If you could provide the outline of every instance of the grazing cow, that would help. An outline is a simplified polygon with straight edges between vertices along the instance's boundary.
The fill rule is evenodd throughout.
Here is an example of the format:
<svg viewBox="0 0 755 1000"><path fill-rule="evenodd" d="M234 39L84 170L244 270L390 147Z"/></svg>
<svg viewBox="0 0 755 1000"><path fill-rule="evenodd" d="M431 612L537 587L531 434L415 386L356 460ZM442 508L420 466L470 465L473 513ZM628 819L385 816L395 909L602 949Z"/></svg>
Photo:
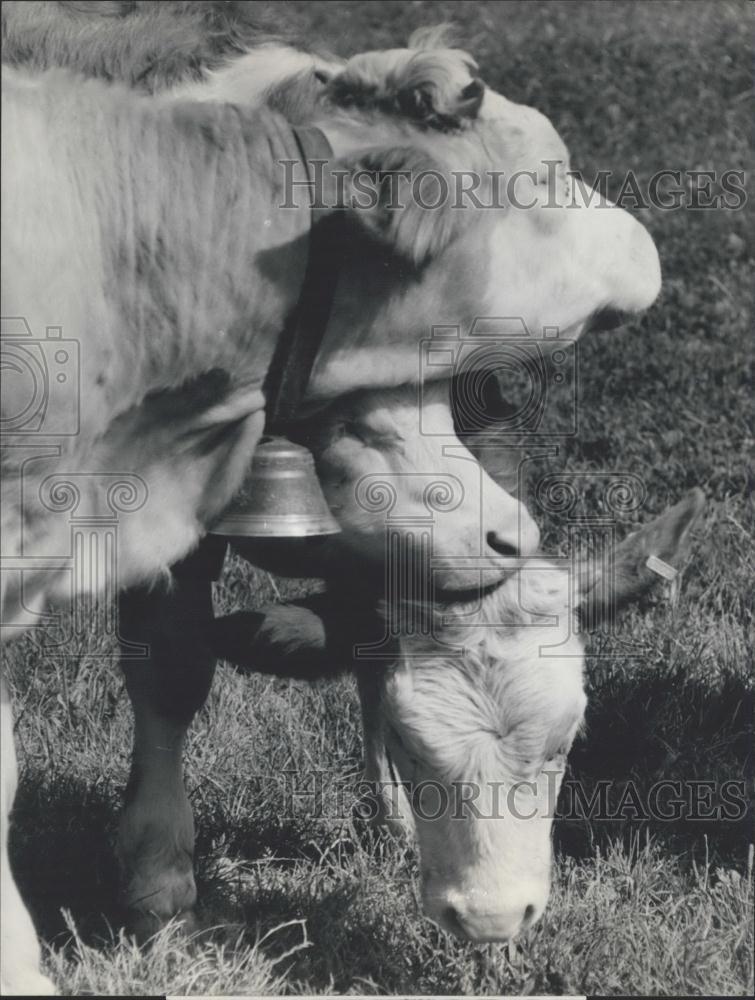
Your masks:
<svg viewBox="0 0 755 1000"><path fill-rule="evenodd" d="M368 778L376 783L381 819L415 827L420 853L423 907L426 914L451 933L474 942L507 940L539 919L548 900L551 863L551 825L568 752L584 715L582 620L593 627L654 585L658 566L664 576L679 558L704 502L701 490L692 490L671 510L629 535L613 552L602 575L594 563L569 568L542 558L526 558L501 584L478 600L399 610L399 633L394 661L350 660L354 648L372 643L375 633L369 607L339 586L340 574L334 575L332 591L297 602L234 615L214 622L216 650L250 669L295 676L328 675L351 665L357 671L365 724ZM429 617L430 628L417 630L417 610Z"/></svg>
<svg viewBox="0 0 755 1000"><path fill-rule="evenodd" d="M253 562L279 572L346 580L350 590L364 592L363 606L372 609L389 567L410 566L419 591L428 601L431 573L435 580L434 597L449 600L496 583L516 562L515 555L535 552L540 535L525 506L495 483L456 436L447 382L426 386L419 406L416 386L356 393L334 403L313 427L308 420L306 439L313 449L326 496L343 529L339 535L304 539L233 539L234 547ZM144 938L176 913L188 918L196 897L192 866L194 831L190 804L183 785L182 756L185 735L192 718L208 694L217 655L238 630L248 635L248 618L234 619L224 639L209 628L212 617L211 580L218 576L226 545L223 539L212 539L174 571L175 583L172 587L135 588L120 595L120 629L127 642L146 645L149 658L121 660L135 715L134 755L117 847L125 875L125 900L132 927ZM426 544L414 546L419 535Z"/></svg>
<svg viewBox="0 0 755 1000"><path fill-rule="evenodd" d="M264 79L269 109L244 107L245 93L259 94L260 75L246 56L193 84L182 83L153 97L61 71L3 70L3 306L7 350L40 363L47 376L30 386L27 369L3 366L3 622L27 626L51 596L70 595L71 520L95 522L119 510L117 587L156 579L191 549L239 485L264 424L263 383L278 335L300 295L311 225L309 203L278 211L290 193L285 181L310 176L290 121L314 122L333 151L324 186L342 182L345 252L329 319L308 394L312 406L361 387L389 386L419 380L418 347L435 318L467 332L478 313L511 317L535 330L554 326L573 339L608 308L629 313L648 307L659 290L657 250L645 229L622 210L599 208L583 185L569 181L567 153L548 120L481 87L470 58L454 49L397 50L324 69L312 58ZM7 868L7 816L16 780L11 752L4 747L2 856L4 989L43 991L28 919ZM469 206L426 208L426 198L453 187L459 169L481 181ZM516 196L487 211L496 177L530 170ZM399 206L386 179L407 175L430 183ZM108 582L100 562L75 578L76 592L96 592ZM373 174L373 199L361 203L355 180ZM109 43L91 50L104 60L100 75L111 76ZM10 739L9 708L3 699L3 739ZM545 161L560 160L555 189Z"/></svg>
<svg viewBox="0 0 755 1000"><path fill-rule="evenodd" d="M458 729L475 733L480 726L478 676L470 674L470 690L442 682L455 662L462 676L469 672L469 662L459 663L458 648L477 644L501 677L500 699L525 689L534 700L519 699L517 727L542 732L552 719L542 718L541 703L550 690L554 720L562 694L566 715L573 700L581 706L581 645L568 631L568 572L535 560L524 564L518 585L512 580L521 560L504 556L505 583L497 588L483 558L477 558L478 576L474 593L428 586L435 567L444 565L444 540L485 522L486 498L502 504L529 539L519 549L532 551L538 536L523 506L516 509L456 438L446 385L425 393L419 409L415 389L357 393L334 404L304 435L314 453L323 490L342 524L343 534L325 539L233 540L233 545L254 563L283 574L325 577L329 590L296 604L238 613L213 621L209 580L219 573L225 543L213 544L179 567L177 585L169 591L130 590L120 597L124 637L150 646L149 661L123 661L136 719L135 753L119 841L134 929L146 936L175 913L189 919L196 894L192 873L193 823L181 773L181 754L188 725L208 694L216 656L248 669L310 679L355 666L362 703L368 778L385 782L394 778L386 751L408 729L406 740L425 739L429 762L421 780L441 780L445 771L431 768L433 738L443 743L447 729L430 725L443 700ZM675 557L700 501L696 495L619 547L614 566L618 604L630 600L655 578L641 566L640 556ZM512 934L511 905L537 880L529 878L522 837L512 848L509 885L502 875L497 896L504 917L486 926L490 938ZM428 487L463 473L470 505L464 502L462 511L427 506ZM395 707L406 715L387 725L382 703L389 660L406 663L408 674ZM424 858L437 840L459 831L459 863L472 856L475 830L418 825ZM387 825L411 826L411 808L400 795L404 815L378 796L376 813ZM426 562L416 563L404 535L430 529L439 541L428 547ZM606 592L585 571L581 584L593 606L590 624L605 612ZM503 669L512 657L500 651L516 637L527 659L504 689ZM540 824L530 861L547 866L547 826ZM461 748L455 782L475 783L479 777ZM430 644L426 619L434 606L453 618L430 630L443 641ZM526 679L523 671L537 660L544 635L550 648L566 642ZM548 891L541 879L533 903L539 914ZM427 897L427 913L436 917L435 888ZM412 735L411 720L424 719L425 733ZM538 598L545 579L556 584ZM441 688L433 693L431 677L437 677ZM363 649L352 665L354 647ZM563 685L553 684L563 669ZM435 432L423 437L420 425Z"/></svg>

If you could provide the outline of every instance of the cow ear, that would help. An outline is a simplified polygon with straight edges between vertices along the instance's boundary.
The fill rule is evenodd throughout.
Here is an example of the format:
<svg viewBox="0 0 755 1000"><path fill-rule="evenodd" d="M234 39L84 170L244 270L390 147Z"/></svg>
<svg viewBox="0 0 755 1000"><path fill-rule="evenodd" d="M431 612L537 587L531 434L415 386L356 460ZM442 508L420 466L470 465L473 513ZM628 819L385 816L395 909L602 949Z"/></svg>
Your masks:
<svg viewBox="0 0 755 1000"><path fill-rule="evenodd" d="M688 547L690 530L701 514L705 502L702 490L695 488L687 493L683 499L659 517L631 534L613 549L605 561L588 560L577 568L577 582L580 595L578 610L583 626L589 631L606 620L612 621L616 612L638 599L662 578L673 580L677 573L676 568Z"/></svg>
<svg viewBox="0 0 755 1000"><path fill-rule="evenodd" d="M467 52L452 47L447 25L431 29L421 29L412 35L408 48L364 53L351 58L330 83L327 94L336 106L376 110L398 116L423 128L444 131L458 131L477 118L485 94L485 85L479 77L477 64Z"/></svg>
<svg viewBox="0 0 755 1000"><path fill-rule="evenodd" d="M345 191L345 206L355 224L373 240L387 247L417 267L421 267L444 250L455 235L455 227L460 226L466 213L454 211L451 202L453 189L451 176L439 163L424 152L409 147L370 151L347 164L348 175Z"/></svg>

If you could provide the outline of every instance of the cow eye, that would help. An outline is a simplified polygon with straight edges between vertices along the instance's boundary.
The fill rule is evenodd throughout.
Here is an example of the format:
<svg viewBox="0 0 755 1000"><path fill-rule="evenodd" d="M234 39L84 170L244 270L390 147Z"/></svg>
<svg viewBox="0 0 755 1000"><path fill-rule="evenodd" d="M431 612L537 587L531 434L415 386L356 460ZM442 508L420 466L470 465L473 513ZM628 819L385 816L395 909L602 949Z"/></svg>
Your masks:
<svg viewBox="0 0 755 1000"><path fill-rule="evenodd" d="M343 425L343 432L347 435L355 438L367 447L373 448L377 446L376 436L365 424L355 421L346 421Z"/></svg>
<svg viewBox="0 0 755 1000"><path fill-rule="evenodd" d="M370 428L363 423L348 421L343 424L345 433L356 438L367 447L385 451L400 448L403 440L393 431Z"/></svg>

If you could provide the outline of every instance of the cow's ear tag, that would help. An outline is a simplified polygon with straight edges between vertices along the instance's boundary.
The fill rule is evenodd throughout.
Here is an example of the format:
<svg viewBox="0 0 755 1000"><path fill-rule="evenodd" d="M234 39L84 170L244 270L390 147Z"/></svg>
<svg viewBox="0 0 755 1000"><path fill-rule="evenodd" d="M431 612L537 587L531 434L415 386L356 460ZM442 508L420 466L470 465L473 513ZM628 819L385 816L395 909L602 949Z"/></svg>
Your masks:
<svg viewBox="0 0 755 1000"><path fill-rule="evenodd" d="M660 558L654 555L649 555L644 565L650 570L660 576L664 579L670 581L674 581L678 575L678 570Z"/></svg>

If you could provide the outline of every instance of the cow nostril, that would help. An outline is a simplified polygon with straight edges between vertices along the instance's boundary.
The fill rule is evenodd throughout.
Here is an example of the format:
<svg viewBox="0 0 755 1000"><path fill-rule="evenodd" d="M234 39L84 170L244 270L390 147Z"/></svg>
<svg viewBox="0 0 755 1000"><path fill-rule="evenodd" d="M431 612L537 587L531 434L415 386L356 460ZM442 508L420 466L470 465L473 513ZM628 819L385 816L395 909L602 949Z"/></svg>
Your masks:
<svg viewBox="0 0 755 1000"><path fill-rule="evenodd" d="M518 547L503 539L494 530L487 533L487 544L499 554L504 556L515 557L519 555L519 551Z"/></svg>
<svg viewBox="0 0 755 1000"><path fill-rule="evenodd" d="M536 909L532 904L528 904L525 909L522 921L522 929L525 929L531 925L534 921Z"/></svg>

